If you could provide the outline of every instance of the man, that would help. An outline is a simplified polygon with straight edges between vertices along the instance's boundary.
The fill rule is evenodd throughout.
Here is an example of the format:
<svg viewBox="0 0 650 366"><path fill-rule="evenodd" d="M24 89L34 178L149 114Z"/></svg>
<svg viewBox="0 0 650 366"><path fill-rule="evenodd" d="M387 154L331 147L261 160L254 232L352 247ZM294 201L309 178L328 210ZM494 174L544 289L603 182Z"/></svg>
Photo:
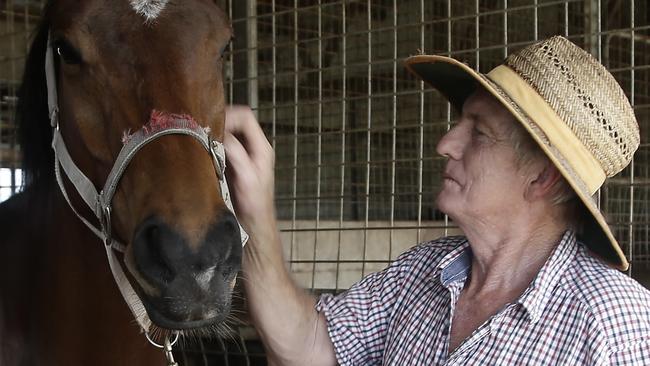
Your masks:
<svg viewBox="0 0 650 366"><path fill-rule="evenodd" d="M285 365L418 365L521 365L570 365L650 364L650 292L616 269L626 270L628 263L592 198L605 179L626 167L639 144L639 131L631 106L613 77L592 57L563 37L553 37L512 54L503 64L484 76L452 58L422 55L407 59L407 68L442 92L462 112L456 124L440 141L436 151L448 159L436 205L461 228L465 236L440 239L414 247L381 272L370 275L338 296L326 295L317 300L294 285L284 265L273 206L273 152L250 112L238 107L228 111L225 142L230 164L229 176L239 218L250 235L250 244L246 247L243 266L251 315L273 362Z"/></svg>

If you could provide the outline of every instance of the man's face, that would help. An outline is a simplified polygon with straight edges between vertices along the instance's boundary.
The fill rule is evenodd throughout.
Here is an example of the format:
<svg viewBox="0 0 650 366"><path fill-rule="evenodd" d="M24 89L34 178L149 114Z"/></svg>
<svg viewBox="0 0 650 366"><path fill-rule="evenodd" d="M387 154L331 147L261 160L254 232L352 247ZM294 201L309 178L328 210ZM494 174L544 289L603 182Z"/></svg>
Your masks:
<svg viewBox="0 0 650 366"><path fill-rule="evenodd" d="M525 175L516 168L516 156L510 136L516 120L496 99L480 87L464 102L462 114L455 126L443 136L437 146L437 152L449 158L444 171L442 188L437 198L437 207L460 225L479 222L487 225L494 220L507 219L509 214L516 214L518 207L524 203L524 191L527 183Z"/></svg>

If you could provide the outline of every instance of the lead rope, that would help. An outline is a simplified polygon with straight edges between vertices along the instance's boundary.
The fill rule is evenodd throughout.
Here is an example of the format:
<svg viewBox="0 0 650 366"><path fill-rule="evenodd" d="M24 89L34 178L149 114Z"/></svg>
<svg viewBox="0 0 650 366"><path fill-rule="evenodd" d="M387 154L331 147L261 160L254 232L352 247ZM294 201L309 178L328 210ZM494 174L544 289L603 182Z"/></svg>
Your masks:
<svg viewBox="0 0 650 366"><path fill-rule="evenodd" d="M110 268L115 281L124 299L146 337L153 346L163 349L169 366L178 366L173 357L172 348L180 335L175 332L175 339L170 342L169 335L165 337L164 346L154 342L149 335L151 321L142 302L131 285L114 250L124 252L126 246L111 237L111 202L122 174L133 157L144 145L164 135L173 134L181 134L188 135L198 140L210 154L214 163L223 200L230 211L234 214L227 183L225 177L225 153L222 142L210 139L207 128L201 127L189 117L176 116L163 126L155 126L156 130L147 130L146 126L132 135L128 136L116 160L102 191L98 193L94 185L75 164L68 152L59 130L58 111L58 101L52 44L48 33L45 68L48 97L48 106L50 122L53 129L52 147L55 155L55 176L63 196L74 213L91 231L101 239L105 247ZM97 228L81 215L72 204L64 186L60 166L68 178L84 201L94 213L102 228ZM248 235L239 224L242 247L247 243Z"/></svg>

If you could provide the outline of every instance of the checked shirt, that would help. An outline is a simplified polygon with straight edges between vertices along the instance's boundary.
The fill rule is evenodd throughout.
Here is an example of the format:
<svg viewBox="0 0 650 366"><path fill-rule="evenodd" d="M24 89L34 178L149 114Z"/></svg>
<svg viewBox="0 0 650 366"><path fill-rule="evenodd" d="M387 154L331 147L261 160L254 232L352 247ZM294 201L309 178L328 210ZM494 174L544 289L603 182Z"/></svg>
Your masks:
<svg viewBox="0 0 650 366"><path fill-rule="evenodd" d="M650 292L630 278L592 257L571 231L567 231L539 273L520 297L486 321L449 355L448 350L450 327L455 305L469 273L472 253L465 237L448 237L419 245L402 255L385 270L368 276L339 296L322 295L315 308L325 316L340 365L638 365L650 365Z"/></svg>

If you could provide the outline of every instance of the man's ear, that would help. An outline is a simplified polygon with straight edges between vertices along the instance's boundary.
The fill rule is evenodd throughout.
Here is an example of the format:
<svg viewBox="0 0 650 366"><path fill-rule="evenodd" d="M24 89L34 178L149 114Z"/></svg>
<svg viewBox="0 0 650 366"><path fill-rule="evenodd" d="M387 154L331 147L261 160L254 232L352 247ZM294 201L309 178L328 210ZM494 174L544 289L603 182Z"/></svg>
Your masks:
<svg viewBox="0 0 650 366"><path fill-rule="evenodd" d="M562 178L561 174L558 170L552 163L548 162L541 167L541 169L537 169L529 182L525 192L525 198L532 201L546 196L550 193L556 182Z"/></svg>

